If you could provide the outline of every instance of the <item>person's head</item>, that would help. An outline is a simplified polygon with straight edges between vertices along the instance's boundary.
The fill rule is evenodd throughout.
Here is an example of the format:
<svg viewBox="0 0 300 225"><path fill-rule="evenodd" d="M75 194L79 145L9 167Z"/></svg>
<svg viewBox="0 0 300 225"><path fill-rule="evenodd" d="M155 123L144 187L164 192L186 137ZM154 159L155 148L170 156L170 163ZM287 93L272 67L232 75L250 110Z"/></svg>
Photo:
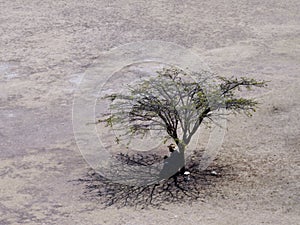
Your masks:
<svg viewBox="0 0 300 225"><path fill-rule="evenodd" d="M176 146L174 145L176 144L170 144L168 147L170 152L173 152L174 151Z"/></svg>

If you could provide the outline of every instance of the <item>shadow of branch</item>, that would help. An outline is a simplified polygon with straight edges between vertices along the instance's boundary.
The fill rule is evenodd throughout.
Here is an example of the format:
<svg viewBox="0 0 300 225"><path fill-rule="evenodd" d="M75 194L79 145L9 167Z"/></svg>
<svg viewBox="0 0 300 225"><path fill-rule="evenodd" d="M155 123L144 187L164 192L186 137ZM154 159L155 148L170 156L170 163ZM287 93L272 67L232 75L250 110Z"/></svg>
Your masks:
<svg viewBox="0 0 300 225"><path fill-rule="evenodd" d="M167 179L161 180L154 183L142 186L129 185L113 182L97 173L91 169L88 173L86 178L77 180L86 184L85 195L93 199L99 200L104 207L114 206L120 208L126 206L141 208L156 207L160 208L164 205L178 203L182 203L186 202L191 203L197 201L204 201L207 191L215 185L226 174L229 167L219 165L215 162L205 170L199 170L199 163L201 159L201 153L195 151L193 155L186 160L187 162L185 168L189 173L185 174L179 172ZM156 162L162 161L163 157L156 155L145 155L137 154L133 155L123 154L119 153L117 157L121 163L135 165L151 165Z"/></svg>

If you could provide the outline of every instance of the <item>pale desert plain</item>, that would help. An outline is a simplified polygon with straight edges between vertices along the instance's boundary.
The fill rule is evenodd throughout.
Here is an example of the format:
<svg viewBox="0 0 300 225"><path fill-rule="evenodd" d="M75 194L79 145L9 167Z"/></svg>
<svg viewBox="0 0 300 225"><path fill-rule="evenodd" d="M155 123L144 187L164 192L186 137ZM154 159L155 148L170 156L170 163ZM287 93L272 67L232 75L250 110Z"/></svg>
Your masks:
<svg viewBox="0 0 300 225"><path fill-rule="evenodd" d="M244 0L198 0L174 1L90 0L86 1L70 0L27 0L0 0L0 224L33 224L86 225L100 224L129 225L172 224L235 225L282 224L293 225L300 224L300 71L300 2L295 0L248 1ZM73 182L85 177L90 169L76 145L72 125L72 107L74 95L82 77L88 68L101 60L101 55L113 48L128 43L146 40L158 40L177 44L195 52L216 73L225 76L246 76L270 81L265 89L259 91L255 96L260 103L258 111L251 118L241 115L230 117L225 137L217 158L218 162L231 166L231 176L225 175L201 196L201 201L169 204L161 208L136 209L132 207L117 208L113 206L105 208L96 200L86 197L84 183Z"/></svg>

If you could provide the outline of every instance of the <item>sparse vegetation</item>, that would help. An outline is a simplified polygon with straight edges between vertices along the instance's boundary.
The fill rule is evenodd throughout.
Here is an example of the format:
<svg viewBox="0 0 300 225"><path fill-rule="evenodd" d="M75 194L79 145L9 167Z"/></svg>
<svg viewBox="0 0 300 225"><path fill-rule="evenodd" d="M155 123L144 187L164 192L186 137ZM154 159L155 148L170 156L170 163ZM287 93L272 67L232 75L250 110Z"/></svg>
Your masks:
<svg viewBox="0 0 300 225"><path fill-rule="evenodd" d="M206 178L206 171L199 170L199 162L201 158L195 151L193 159L185 159L185 150L194 135L202 123L208 125L224 114L225 109L227 114L245 113L249 117L256 110L258 102L256 100L239 96L237 91L250 90L254 87L266 87L266 82L244 77L240 78L228 78L213 75L207 72L195 73L189 73L177 68L171 67L157 72L157 76L142 80L133 85L128 85L128 93L114 93L104 97L111 101L110 107L111 112L105 115L97 121L112 127L117 124L125 130L124 134L117 137L117 143L128 141L130 136L142 136L151 130L157 130L165 133L166 140L171 139L178 147L177 161L171 163L178 163L155 183L139 186L120 184L111 181L100 176L93 176L93 181L96 177L103 182L97 186L88 184L88 189L98 188L100 196L106 196L106 205L111 205L115 203L121 203L121 205L146 205L159 202L173 202L180 199L198 199L200 195L199 188ZM129 155L119 154L115 157L122 165L141 165L145 167L164 160L156 155ZM190 172L189 176L183 175L186 170Z"/></svg>

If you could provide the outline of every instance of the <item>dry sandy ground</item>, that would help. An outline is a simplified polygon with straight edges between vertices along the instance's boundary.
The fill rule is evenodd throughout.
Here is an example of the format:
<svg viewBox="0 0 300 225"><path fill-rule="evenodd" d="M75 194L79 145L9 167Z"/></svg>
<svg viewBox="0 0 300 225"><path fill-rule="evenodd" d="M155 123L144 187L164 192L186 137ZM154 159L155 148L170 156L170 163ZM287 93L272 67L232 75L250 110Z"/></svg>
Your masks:
<svg viewBox="0 0 300 225"><path fill-rule="evenodd" d="M224 0L147 1L117 0L110 1L98 0L79 1L75 0L48 0L42 1L0 0L0 178L0 224L199 224L300 224L300 180L300 159L299 155L300 141L300 13L300 4L298 0L270 0L266 1ZM176 43L194 51L216 72L225 75L245 75L272 81L267 90L258 94L261 105L257 113L250 120L241 115L231 120L219 157L221 161L233 166L236 179L229 179L216 185L216 193L204 197L204 201L190 205L168 205L165 210L152 209L139 211L129 208L117 209L113 208L101 209L100 205L84 198L84 186L70 181L83 177L87 171L88 166L82 158L74 140L72 128L72 105L73 95L81 76L88 66L101 57L102 52L118 45L141 40L160 40Z"/></svg>

